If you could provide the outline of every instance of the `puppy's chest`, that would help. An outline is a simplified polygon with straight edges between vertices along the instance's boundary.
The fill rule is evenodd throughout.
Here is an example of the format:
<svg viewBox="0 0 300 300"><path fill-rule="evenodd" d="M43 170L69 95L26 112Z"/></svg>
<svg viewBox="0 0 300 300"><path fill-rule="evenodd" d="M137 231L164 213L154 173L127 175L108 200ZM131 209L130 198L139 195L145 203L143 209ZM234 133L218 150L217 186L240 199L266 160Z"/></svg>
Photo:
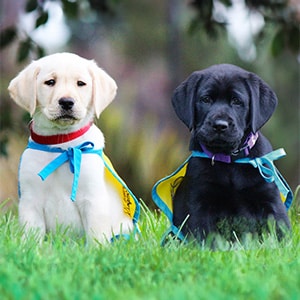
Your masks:
<svg viewBox="0 0 300 300"><path fill-rule="evenodd" d="M196 159L195 161L191 161L187 169L187 177L192 180L196 184L202 186L208 184L212 185L216 188L221 187L227 187L238 190L253 186L262 181L261 177L256 169L249 165L243 165L232 163L228 164L219 162L216 162L212 165L210 160Z"/></svg>
<svg viewBox="0 0 300 300"><path fill-rule="evenodd" d="M72 184L74 179L74 172L68 160L63 163L50 173L48 177L43 180L39 175L39 174L44 168L57 159L60 154L27 149L23 154L20 165L20 178L22 182L24 178L27 182L32 183L31 189L38 188L46 190L50 188L51 193L61 192L63 190L67 193L71 193ZM87 189L89 185L100 183L103 178L103 174L104 166L103 162L98 154L81 154L81 162L77 166L79 169L79 192L83 189Z"/></svg>

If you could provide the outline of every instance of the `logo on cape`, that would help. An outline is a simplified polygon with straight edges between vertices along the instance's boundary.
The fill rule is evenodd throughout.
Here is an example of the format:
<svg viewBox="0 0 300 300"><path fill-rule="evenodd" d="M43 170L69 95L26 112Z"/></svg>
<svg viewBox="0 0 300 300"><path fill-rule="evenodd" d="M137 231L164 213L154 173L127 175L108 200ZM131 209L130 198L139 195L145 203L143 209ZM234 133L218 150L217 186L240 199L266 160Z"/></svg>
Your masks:
<svg viewBox="0 0 300 300"><path fill-rule="evenodd" d="M138 201L135 196L127 186L125 183L117 173L108 157L102 152L102 158L105 165L105 178L106 182L113 186L118 194L120 198L122 201L124 213L130 217L135 222L137 222L139 215L139 209L140 209Z"/></svg>

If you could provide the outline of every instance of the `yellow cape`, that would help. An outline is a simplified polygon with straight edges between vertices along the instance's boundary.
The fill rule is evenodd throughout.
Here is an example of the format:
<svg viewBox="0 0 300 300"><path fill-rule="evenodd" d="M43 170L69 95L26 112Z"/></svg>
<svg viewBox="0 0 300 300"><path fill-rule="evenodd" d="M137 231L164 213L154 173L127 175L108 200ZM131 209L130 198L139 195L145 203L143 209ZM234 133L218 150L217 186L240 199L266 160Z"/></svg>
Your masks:
<svg viewBox="0 0 300 300"><path fill-rule="evenodd" d="M138 201L134 195L127 186L126 184L120 177L115 170L111 162L107 156L102 152L102 158L105 165L105 179L108 183L114 187L116 191L119 195L122 200L123 207L124 213L130 217L134 222L135 223L137 222L139 217L140 209Z"/></svg>
<svg viewBox="0 0 300 300"><path fill-rule="evenodd" d="M153 200L156 204L168 218L173 225L173 196L180 183L186 172L187 165L191 157L197 155L198 157L202 157L206 158L206 156L194 153L187 158L172 174L163 178L157 182L154 186L152 190L152 196ZM275 182L280 192L281 199L288 210L293 200L293 195L290 188L282 176L273 164L274 167L272 172L274 173ZM276 154L280 152L274 151L265 156L267 157L271 157L272 160L277 158ZM252 165L251 160L247 159L241 160L235 162L237 163L251 163Z"/></svg>

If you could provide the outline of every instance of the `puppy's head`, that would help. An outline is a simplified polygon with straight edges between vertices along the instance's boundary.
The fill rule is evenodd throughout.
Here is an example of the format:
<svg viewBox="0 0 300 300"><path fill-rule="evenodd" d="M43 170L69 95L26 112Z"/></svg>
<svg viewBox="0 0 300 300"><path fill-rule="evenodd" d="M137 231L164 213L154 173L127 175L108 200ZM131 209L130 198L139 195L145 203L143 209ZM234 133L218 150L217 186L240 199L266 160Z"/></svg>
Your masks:
<svg viewBox="0 0 300 300"><path fill-rule="evenodd" d="M110 76L97 66L94 61L82 58L77 55L69 53L59 53L47 56L33 62L17 75L10 83L8 89L13 100L19 105L26 110L35 118L44 123L48 122L58 127L64 127L79 123L85 120L91 121L95 114L98 118L103 109L115 98L117 87L115 82Z"/></svg>
<svg viewBox="0 0 300 300"><path fill-rule="evenodd" d="M272 115L277 105L277 98L275 94L265 82L256 75L233 65L221 64L199 71L193 73L175 89L172 99L172 103L176 113L180 120L192 131L191 150L198 150L201 144L214 153L221 153L230 154L236 150L250 132L256 133Z"/></svg>

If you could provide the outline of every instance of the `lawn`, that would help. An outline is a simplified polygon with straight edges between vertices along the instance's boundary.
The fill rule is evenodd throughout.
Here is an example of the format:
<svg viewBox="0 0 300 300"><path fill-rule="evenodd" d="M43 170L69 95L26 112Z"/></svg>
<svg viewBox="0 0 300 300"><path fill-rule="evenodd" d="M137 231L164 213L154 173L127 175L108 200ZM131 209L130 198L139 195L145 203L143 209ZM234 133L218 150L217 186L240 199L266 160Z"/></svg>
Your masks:
<svg viewBox="0 0 300 300"><path fill-rule="evenodd" d="M156 299L170 299L174 300L195 299L256 299L280 299L295 300L300 298L300 210L295 204L289 213L292 220L293 234L290 239L280 244L271 236L265 238L264 243L250 242L246 245L235 244L218 251L214 251L191 244L183 245L172 243L165 247L160 246L161 237L169 225L166 218L143 207L140 223L142 234L138 241L132 239L128 241L120 240L108 246L86 246L83 240L71 238L63 230L54 236L50 236L41 244L37 244L32 237L25 242L21 238L21 231L18 225L16 214L10 211L1 214L0 225L0 299L106 299Z"/></svg>

